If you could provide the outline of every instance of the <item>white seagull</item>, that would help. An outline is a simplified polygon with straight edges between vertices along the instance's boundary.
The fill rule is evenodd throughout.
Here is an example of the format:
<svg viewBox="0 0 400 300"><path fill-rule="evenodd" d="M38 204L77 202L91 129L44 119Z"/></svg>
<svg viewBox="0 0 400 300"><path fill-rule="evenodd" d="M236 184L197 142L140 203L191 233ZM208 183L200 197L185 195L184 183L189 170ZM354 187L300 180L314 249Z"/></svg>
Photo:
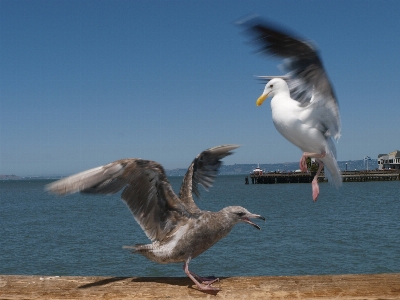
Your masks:
<svg viewBox="0 0 400 300"><path fill-rule="evenodd" d="M99 194L113 194L123 189L122 198L145 233L152 243L144 245L140 244L127 247L153 261L164 264L169 263L184 262L184 272L197 286L200 290L209 291L219 291L212 284L220 279L212 277L201 277L190 271L188 267L190 260L198 256L228 234L235 225L244 222L258 229L261 228L249 219L256 218L266 221L264 217L252 213L240 206L228 206L218 212L202 211L195 204L192 193L199 197L198 183L206 189L212 186L212 184L224 157L230 155L237 145L222 145L205 150L196 157L189 167L184 179L178 196L174 193L163 168L160 164L154 161L133 158L119 160L112 163L79 173L52 183L46 186L47 191L60 195L65 195L77 192Z"/></svg>
<svg viewBox="0 0 400 300"><path fill-rule="evenodd" d="M250 20L247 24L250 32L256 35L256 42L262 45L261 51L270 55L274 55L284 58L284 67L289 73L283 76L261 76L262 79L271 79L266 85L262 95L256 100L256 105L260 106L267 97L272 97L271 106L273 123L278 131L289 141L300 148L303 152L300 162L300 168L303 172L307 172L306 158L315 158L319 165L318 170L312 182L312 197L315 202L319 194L318 177L324 166L324 172L329 182L338 187L342 184L341 174L336 159L336 149L333 139L338 140L341 134L341 128L338 103L331 84L316 50L312 45L293 36L288 34L272 25L267 25L257 20Z"/></svg>

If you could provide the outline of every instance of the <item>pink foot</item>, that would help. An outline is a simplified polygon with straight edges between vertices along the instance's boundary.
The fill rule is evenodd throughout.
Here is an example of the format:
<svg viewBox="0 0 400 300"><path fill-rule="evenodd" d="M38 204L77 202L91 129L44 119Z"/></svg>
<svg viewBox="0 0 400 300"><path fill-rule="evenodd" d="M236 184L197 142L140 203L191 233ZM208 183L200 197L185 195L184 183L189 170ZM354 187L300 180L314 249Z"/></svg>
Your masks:
<svg viewBox="0 0 400 300"><path fill-rule="evenodd" d="M219 291L222 290L218 288L211 285L207 285L201 284L202 285L197 285L200 290L205 291Z"/></svg>
<svg viewBox="0 0 400 300"><path fill-rule="evenodd" d="M316 200L317 202L317 200L319 193L319 189L318 180L316 179L315 178L312 182L312 195L314 203Z"/></svg>
<svg viewBox="0 0 400 300"><path fill-rule="evenodd" d="M205 291L220 291L220 289L212 286L211 284L217 281L219 281L219 278L211 277L203 277L197 275L197 274L190 272L188 266L190 261L190 257L184 264L183 268L186 274L196 285L200 290Z"/></svg>
<svg viewBox="0 0 400 300"><path fill-rule="evenodd" d="M190 271L189 271L194 278L198 281L202 283L202 284L211 285L211 284L219 281L219 278L213 277L215 276L206 277L202 277Z"/></svg>

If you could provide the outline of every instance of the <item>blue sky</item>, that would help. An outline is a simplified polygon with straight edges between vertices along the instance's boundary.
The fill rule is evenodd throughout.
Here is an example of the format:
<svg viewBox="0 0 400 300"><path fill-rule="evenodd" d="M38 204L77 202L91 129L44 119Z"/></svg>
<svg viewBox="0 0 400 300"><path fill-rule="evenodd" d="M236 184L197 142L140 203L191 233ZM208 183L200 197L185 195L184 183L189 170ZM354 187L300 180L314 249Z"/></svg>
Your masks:
<svg viewBox="0 0 400 300"><path fill-rule="evenodd" d="M70 174L122 158L137 157L159 161L166 168L185 168L200 151L219 144L232 143L243 145L233 155L224 160L226 164L291 162L300 160L301 151L281 137L272 124L269 101L257 108L255 102L264 87L254 79L254 75L281 74L277 66L281 61L256 54L250 40L234 22L246 16L255 14L288 28L317 45L339 101L342 121L342 136L337 145L338 160L352 160L400 149L399 125L400 99L400 1L160 1L0 1L0 174L35 175Z"/></svg>

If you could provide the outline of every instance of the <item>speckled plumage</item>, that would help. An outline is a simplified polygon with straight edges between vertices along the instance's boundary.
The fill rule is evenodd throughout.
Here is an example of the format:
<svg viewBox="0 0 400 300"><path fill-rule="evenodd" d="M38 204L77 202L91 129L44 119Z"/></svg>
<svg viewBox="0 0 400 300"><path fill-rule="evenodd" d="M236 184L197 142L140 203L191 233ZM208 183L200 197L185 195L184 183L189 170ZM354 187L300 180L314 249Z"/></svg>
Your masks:
<svg viewBox="0 0 400 300"><path fill-rule="evenodd" d="M190 260L198 256L228 234L236 223L243 222L250 224L259 229L259 226L250 221L249 218L259 218L265 220L262 216L253 214L239 206L233 206L227 207L218 212L201 211L195 204L192 193L199 195L198 185L200 184L207 189L211 187L222 161L220 160L230 154L238 145L222 145L202 151L191 163L185 176L180 190L179 197L174 193L163 168L158 162L140 159L122 159L106 165L85 171L60 180L50 184L45 188L49 191L61 195L65 195L77 192L100 194L113 194L124 188L121 197L131 211L135 219L152 242L151 244L130 246L125 248L132 248L135 253L139 253L151 260L160 263L184 262L185 272L201 290L218 290L210 284L215 281L203 278L189 271L188 266Z"/></svg>

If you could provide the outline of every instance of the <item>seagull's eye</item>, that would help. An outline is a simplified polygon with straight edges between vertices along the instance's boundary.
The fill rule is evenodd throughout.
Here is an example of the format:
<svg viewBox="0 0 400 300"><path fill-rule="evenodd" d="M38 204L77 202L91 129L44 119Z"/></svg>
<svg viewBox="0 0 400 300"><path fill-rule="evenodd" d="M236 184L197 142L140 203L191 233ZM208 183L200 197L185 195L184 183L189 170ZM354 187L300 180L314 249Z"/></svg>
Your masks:
<svg viewBox="0 0 400 300"><path fill-rule="evenodd" d="M235 213L240 217L241 217L245 215L245 213L243 212L237 212L239 213Z"/></svg>
<svg viewBox="0 0 400 300"><path fill-rule="evenodd" d="M271 83L270 88L273 88L273 84L272 85Z"/></svg>

